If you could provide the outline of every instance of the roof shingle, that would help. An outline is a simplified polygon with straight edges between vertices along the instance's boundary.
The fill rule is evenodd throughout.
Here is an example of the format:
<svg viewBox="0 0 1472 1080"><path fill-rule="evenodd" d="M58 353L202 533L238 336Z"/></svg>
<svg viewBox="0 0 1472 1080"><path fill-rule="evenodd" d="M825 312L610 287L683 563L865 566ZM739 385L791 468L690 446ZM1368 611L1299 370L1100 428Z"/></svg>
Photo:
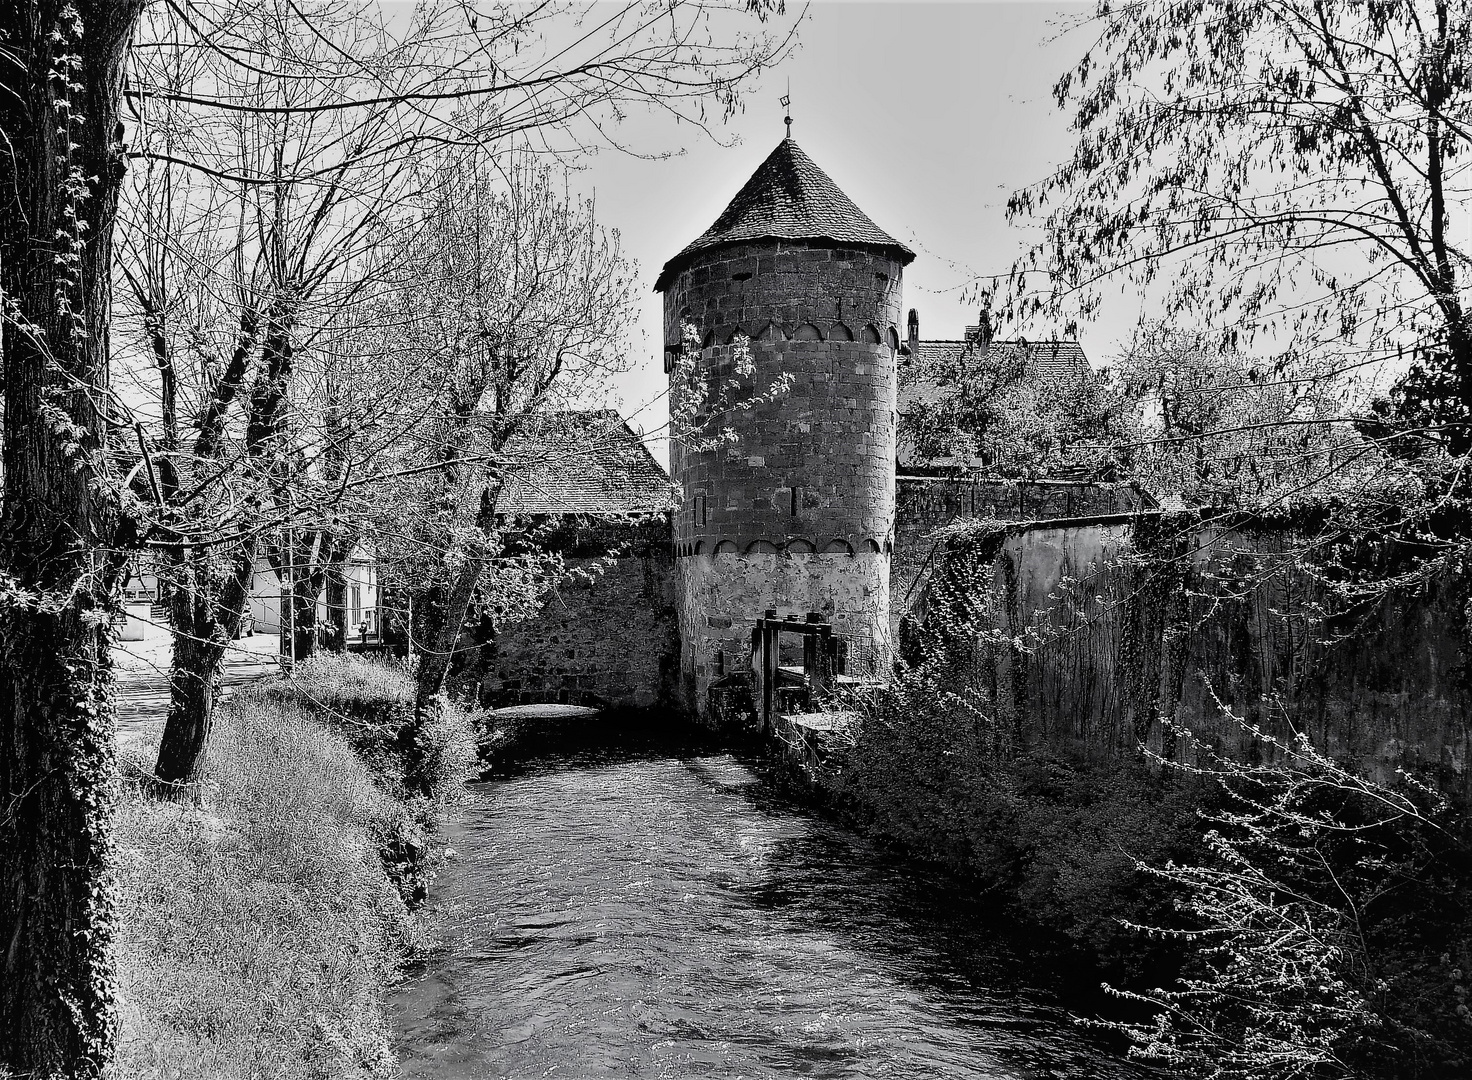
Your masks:
<svg viewBox="0 0 1472 1080"><path fill-rule="evenodd" d="M977 348L973 337L966 340L943 340L921 341L917 352L902 360L899 375L899 410L905 413L907 406L935 403L948 392L942 373L955 369L966 353ZM1027 341L1023 340L998 340L990 343L987 350L1003 363L1022 352L1028 375L1045 383L1082 379L1092 374L1092 369L1080 344L1074 340Z"/></svg>
<svg viewBox="0 0 1472 1080"><path fill-rule="evenodd" d="M578 514L606 515L658 513L674 506L673 489L668 475L649 453L644 444L613 409L545 413L532 417L504 447L506 480L497 509L507 515Z"/></svg>
<svg viewBox="0 0 1472 1080"><path fill-rule="evenodd" d="M728 244L765 239L790 240L816 240L890 249L904 266L914 259L914 253L879 227L853 203L790 137L784 139L757 169L709 229L664 265L654 289L663 292L675 277L698 253Z"/></svg>

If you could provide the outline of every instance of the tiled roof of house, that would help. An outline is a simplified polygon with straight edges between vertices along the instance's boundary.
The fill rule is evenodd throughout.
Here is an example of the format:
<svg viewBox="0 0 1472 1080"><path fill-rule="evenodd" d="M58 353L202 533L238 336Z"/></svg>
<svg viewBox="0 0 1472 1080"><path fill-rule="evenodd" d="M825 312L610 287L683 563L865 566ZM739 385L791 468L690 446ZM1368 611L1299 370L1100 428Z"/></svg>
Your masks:
<svg viewBox="0 0 1472 1080"><path fill-rule="evenodd" d="M790 240L818 240L891 249L905 265L914 259L914 252L882 230L850 200L790 137L784 139L757 169L709 229L664 265L654 289L662 292L697 253L731 243L767 239Z"/></svg>
<svg viewBox="0 0 1472 1080"><path fill-rule="evenodd" d="M1075 340L1059 340L1031 341L1020 340L1012 341L1000 340L991 342L987 351L994 353L1025 353L1028 369L1035 377L1045 380L1084 378L1091 373L1092 369L1080 344ZM960 361L966 351L976 349L974 328L968 328L968 338L963 340L920 341L918 355L912 355L903 365L918 377L928 370L944 369ZM1010 356L997 356L998 360L1010 359Z"/></svg>
<svg viewBox="0 0 1472 1080"><path fill-rule="evenodd" d="M613 409L545 413L531 418L503 448L507 478L497 509L506 515L575 514L602 515L656 513L675 505L669 475L651 456L641 440Z"/></svg>
<svg viewBox="0 0 1472 1080"><path fill-rule="evenodd" d="M966 353L978 349L977 327L967 327L967 339L922 341L908 357L901 358L898 374L898 412L903 416L919 406L938 404L953 392L947 373L964 363ZM993 362L1007 362L1022 353L1029 374L1042 382L1076 381L1092 376L1092 369L1082 348L1076 340L1048 340L1031 342L1023 340L994 340L987 346ZM901 425L897 450L901 468L919 465L914 446L910 445ZM931 465L976 465L974 461L948 459L926 462Z"/></svg>

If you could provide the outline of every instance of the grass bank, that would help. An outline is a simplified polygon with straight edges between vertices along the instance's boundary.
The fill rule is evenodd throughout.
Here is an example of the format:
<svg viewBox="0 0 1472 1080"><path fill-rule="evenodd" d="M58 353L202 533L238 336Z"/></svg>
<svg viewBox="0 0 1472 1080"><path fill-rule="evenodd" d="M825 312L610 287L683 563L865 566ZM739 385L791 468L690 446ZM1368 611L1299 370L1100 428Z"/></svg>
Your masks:
<svg viewBox="0 0 1472 1080"><path fill-rule="evenodd" d="M329 1078L391 1076L395 1071L384 999L404 960L428 945L426 929L409 907L434 859L433 826L474 766L474 738L464 714L448 713L440 727L417 738L399 738L406 694L413 695L407 673L354 658L326 658L303 667L296 682L252 689L219 710L212 738L207 799L201 808L160 803L127 785L117 826L117 960L122 1029L115 1077L232 1077Z"/></svg>

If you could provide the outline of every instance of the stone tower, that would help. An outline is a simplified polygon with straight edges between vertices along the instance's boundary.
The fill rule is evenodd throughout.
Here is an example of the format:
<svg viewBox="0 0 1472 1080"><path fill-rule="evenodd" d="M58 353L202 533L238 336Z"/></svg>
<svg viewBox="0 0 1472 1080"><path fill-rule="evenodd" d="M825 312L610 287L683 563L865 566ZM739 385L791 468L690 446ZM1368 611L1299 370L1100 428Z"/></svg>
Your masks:
<svg viewBox="0 0 1472 1080"><path fill-rule="evenodd" d="M896 358L900 335L902 269L915 255L873 223L788 136L758 168L711 228L664 265L655 287L663 295L666 368L672 371L672 401L696 384L707 424L691 437L675 430L670 465L681 501L673 531L680 595L681 681L687 704L704 714L709 684L718 676L749 668L755 621L771 608L781 617L819 612L843 644L849 674L881 673L888 664L889 569L894 521Z"/></svg>

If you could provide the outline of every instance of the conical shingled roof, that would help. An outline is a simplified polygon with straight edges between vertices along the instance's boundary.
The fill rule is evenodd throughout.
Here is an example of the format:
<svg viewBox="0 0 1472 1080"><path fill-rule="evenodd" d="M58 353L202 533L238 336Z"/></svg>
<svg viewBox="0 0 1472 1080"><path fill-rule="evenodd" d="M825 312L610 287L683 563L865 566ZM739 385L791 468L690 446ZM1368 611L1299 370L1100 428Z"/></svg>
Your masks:
<svg viewBox="0 0 1472 1080"><path fill-rule="evenodd" d="M709 229L664 265L654 290L662 293L676 276L700 252L733 243L767 239L792 240L825 240L839 243L891 249L904 266L914 259L914 252L881 229L858 208L789 136L768 156Z"/></svg>

